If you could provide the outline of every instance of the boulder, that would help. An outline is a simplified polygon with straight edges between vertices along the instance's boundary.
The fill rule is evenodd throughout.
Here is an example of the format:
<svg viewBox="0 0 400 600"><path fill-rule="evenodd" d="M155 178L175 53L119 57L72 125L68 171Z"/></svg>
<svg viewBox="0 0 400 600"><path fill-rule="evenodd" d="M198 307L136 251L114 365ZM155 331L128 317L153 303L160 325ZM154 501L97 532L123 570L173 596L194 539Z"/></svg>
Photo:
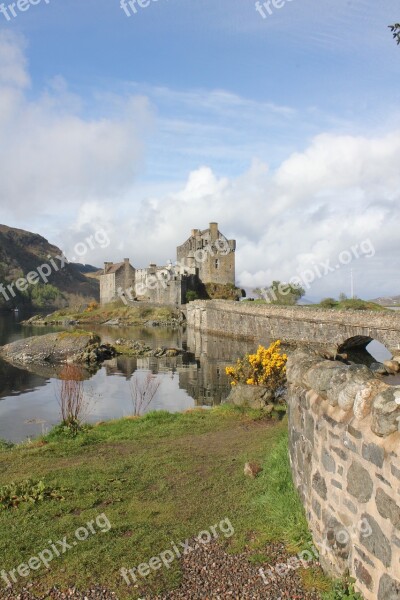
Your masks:
<svg viewBox="0 0 400 600"><path fill-rule="evenodd" d="M303 378L304 383L310 388L317 392L320 395L325 398L327 397L328 390L332 389L333 381L340 381L345 380L348 367L339 362L329 361L325 360L317 363L310 369L306 372Z"/></svg>
<svg viewBox="0 0 400 600"><path fill-rule="evenodd" d="M370 369L373 373L381 375L385 375L388 373L387 372L384 365L382 363L374 362L370 365Z"/></svg>
<svg viewBox="0 0 400 600"><path fill-rule="evenodd" d="M400 418L400 386L389 386L387 389L377 395L373 401L372 410L372 422L371 427L372 431L378 435L383 437L395 432L398 431Z"/></svg>
<svg viewBox="0 0 400 600"><path fill-rule="evenodd" d="M240 384L232 386L231 391L226 400L226 402L238 406L242 406L257 409L266 408L267 406L271 406L274 396L273 392L267 388L259 386Z"/></svg>
<svg viewBox="0 0 400 600"><path fill-rule="evenodd" d="M400 365L397 361L391 360L386 360L388 361L384 361L383 365L385 369L388 374L395 374L399 372L400 370Z"/></svg>
<svg viewBox="0 0 400 600"><path fill-rule="evenodd" d="M366 417L371 412L371 408L375 397L381 392L385 391L389 386L381 380L376 378L368 381L357 390L353 408L355 417L360 420Z"/></svg>
<svg viewBox="0 0 400 600"><path fill-rule="evenodd" d="M261 466L257 463L253 462L246 462L245 464L244 471L244 475L255 479L262 470Z"/></svg>

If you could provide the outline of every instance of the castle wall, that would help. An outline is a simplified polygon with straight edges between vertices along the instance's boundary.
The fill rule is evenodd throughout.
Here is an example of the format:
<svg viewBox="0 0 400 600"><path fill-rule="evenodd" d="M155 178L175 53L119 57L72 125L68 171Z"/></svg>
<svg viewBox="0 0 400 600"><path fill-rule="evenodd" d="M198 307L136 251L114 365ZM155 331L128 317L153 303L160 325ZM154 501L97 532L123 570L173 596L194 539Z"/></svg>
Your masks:
<svg viewBox="0 0 400 600"><path fill-rule="evenodd" d="M116 289L115 284L115 273L104 275L100 276L100 304L106 304L112 302L115 298L115 291Z"/></svg>
<svg viewBox="0 0 400 600"><path fill-rule="evenodd" d="M325 571L335 577L346 575L347 569L356 581L356 589L362 593L365 600L395 600L400 598L400 434L399 430L400 406L396 401L396 394L400 396L400 386L387 386L382 380L376 379L366 367L355 365L350 367L333 361L325 361L311 352L298 351L290 355L287 368L288 389L289 449L294 482L302 499L313 538L320 555L319 559Z"/></svg>

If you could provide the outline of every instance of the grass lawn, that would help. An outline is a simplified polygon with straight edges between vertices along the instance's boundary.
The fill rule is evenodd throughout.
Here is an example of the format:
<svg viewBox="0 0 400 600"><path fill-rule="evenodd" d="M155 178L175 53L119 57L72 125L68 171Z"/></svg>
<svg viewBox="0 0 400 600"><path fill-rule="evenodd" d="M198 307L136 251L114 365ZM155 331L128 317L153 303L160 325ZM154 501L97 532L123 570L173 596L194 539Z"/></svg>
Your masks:
<svg viewBox="0 0 400 600"><path fill-rule="evenodd" d="M0 568L8 572L66 536L72 546L76 530L104 513L112 528L104 533L94 524L95 532L53 560L48 571L42 566L25 578L17 576L22 585L33 580L35 592L57 584L61 586L74 585L83 590L98 582L116 592L121 599L140 597L139 590L127 586L119 571L121 567L135 567L171 547L171 541L177 544L228 518L235 531L232 537L221 539L233 553L251 545L262 560L262 548L266 541L274 539L284 540L294 550L306 545L309 535L301 506L292 486L287 456L286 418L281 422L266 419L258 412L224 406L209 410L196 410L182 414L151 413L140 419L118 421L101 424L74 439L60 438L52 434L31 444L0 450L0 488L13 481L41 480L65 499L47 498L35 504L24 502L17 507L0 511ZM145 579L146 589L154 592L180 585L179 562L175 561L170 569L163 568ZM249 479L243 475L244 463L249 460L259 461L265 468L257 479Z"/></svg>
<svg viewBox="0 0 400 600"><path fill-rule="evenodd" d="M119 319L127 325L140 325L150 320L159 321L171 320L170 319L179 317L179 311L167 306L149 306L143 303L133 306L126 306L121 302L116 302L102 306L98 306L92 310L76 311L69 309L60 310L46 316L47 324L56 323L67 317L81 323L94 324L103 323L109 320L115 319Z"/></svg>

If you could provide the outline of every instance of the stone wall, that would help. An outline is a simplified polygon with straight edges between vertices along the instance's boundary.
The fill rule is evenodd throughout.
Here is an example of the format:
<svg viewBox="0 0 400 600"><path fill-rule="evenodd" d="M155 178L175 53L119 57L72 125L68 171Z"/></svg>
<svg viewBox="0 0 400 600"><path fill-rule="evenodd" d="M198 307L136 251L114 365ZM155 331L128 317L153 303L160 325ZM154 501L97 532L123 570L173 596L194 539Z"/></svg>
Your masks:
<svg viewBox="0 0 400 600"><path fill-rule="evenodd" d="M325 570L334 576L342 576L348 571L356 580L356 587L367 600L400 600L400 386L389 386L381 379L377 379L367 367L323 360L316 353L297 350L289 357L287 371L288 383L289 433L290 456L294 480L302 498L315 543L319 550L321 563Z"/></svg>
<svg viewBox="0 0 400 600"><path fill-rule="evenodd" d="M110 274L103 274L100 278L100 300L101 304L106 304L112 302L115 298L115 292L116 288L115 281L115 272Z"/></svg>
<svg viewBox="0 0 400 600"><path fill-rule="evenodd" d="M249 340L263 344L275 339L289 341L323 344L337 348L348 340L356 340L359 345L364 345L373 339L378 340L395 354L400 347L400 315L394 312L346 311L329 310L298 306L290 307L283 307L267 304L255 304L251 302L237 302L218 300L196 301L189 304L187 308L188 325L194 329L207 333Z"/></svg>

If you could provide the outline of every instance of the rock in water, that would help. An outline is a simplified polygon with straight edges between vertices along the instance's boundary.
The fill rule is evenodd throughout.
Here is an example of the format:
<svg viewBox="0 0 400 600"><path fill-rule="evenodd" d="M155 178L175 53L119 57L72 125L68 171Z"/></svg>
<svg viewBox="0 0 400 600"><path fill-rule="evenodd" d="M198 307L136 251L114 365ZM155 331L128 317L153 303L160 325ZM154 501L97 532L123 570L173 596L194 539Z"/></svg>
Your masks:
<svg viewBox="0 0 400 600"><path fill-rule="evenodd" d="M101 341L99 336L90 332L60 332L18 340L0 348L0 356L7 361L17 365L21 365L33 363L40 364L53 364L65 362L88 362L88 357L93 353L99 361L110 358L115 350L107 345L101 345Z"/></svg>

